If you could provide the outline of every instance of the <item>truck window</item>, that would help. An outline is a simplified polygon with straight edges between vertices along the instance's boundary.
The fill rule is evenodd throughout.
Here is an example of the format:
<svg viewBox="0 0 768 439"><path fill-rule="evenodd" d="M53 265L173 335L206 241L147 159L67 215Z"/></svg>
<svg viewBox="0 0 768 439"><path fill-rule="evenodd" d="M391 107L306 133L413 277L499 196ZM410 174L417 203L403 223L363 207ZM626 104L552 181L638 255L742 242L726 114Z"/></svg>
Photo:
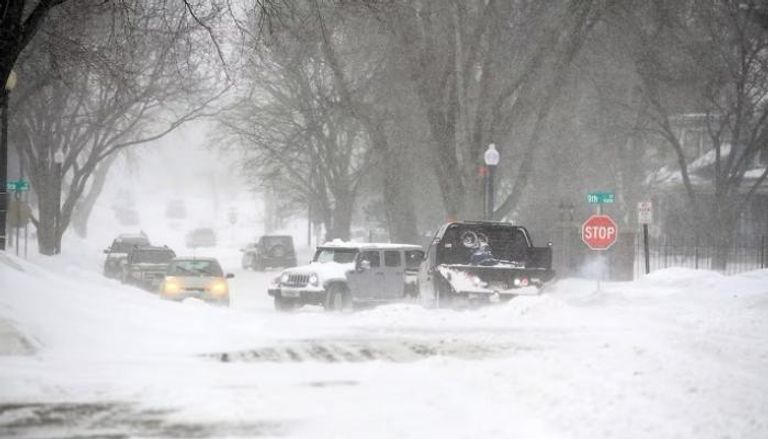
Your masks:
<svg viewBox="0 0 768 439"><path fill-rule="evenodd" d="M385 254L385 266L390 267L397 267L401 266L401 256L400 251L393 251L389 250L384 252Z"/></svg>
<svg viewBox="0 0 768 439"><path fill-rule="evenodd" d="M370 262L371 268L375 268L380 267L380 255L379 251L364 251L361 255L361 260L366 260Z"/></svg>

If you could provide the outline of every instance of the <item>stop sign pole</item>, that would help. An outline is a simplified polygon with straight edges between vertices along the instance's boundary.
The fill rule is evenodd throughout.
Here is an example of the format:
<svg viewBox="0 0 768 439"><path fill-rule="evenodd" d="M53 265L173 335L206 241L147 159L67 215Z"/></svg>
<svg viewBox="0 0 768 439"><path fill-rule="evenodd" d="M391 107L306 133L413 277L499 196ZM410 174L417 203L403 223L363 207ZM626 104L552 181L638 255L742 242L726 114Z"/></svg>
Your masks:
<svg viewBox="0 0 768 439"><path fill-rule="evenodd" d="M607 215L603 215L598 213L589 217L582 225L582 239L589 248L593 250L602 251L606 250L614 244L618 235L618 228L615 222ZM599 257L600 267L600 273L597 278L597 291L600 292L600 283L604 268L604 259L601 252Z"/></svg>
<svg viewBox="0 0 768 439"><path fill-rule="evenodd" d="M608 249L615 243L618 236L618 227L614 221L607 215L602 215L602 204L614 204L615 196L613 192L601 191L587 193L587 203L596 205L596 213L588 218L582 225L581 232L583 242L592 250L603 251ZM597 278L597 291L600 292L600 282L604 268L604 259L601 252L599 257L600 267L600 273Z"/></svg>

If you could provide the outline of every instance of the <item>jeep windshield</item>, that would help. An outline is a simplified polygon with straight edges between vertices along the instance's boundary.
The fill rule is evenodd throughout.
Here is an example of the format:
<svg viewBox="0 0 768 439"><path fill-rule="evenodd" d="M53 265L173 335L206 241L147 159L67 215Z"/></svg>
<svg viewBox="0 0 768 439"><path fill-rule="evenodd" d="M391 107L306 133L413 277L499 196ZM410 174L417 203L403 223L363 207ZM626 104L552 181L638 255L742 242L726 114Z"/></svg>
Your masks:
<svg viewBox="0 0 768 439"><path fill-rule="evenodd" d="M205 260L175 260L177 261L172 261L167 270L167 275L184 277L185 276L208 277L223 277L223 271L217 261Z"/></svg>
<svg viewBox="0 0 768 439"><path fill-rule="evenodd" d="M139 250L131 253L131 263L145 263L160 264L167 263L175 256L172 251L158 250Z"/></svg>
<svg viewBox="0 0 768 439"><path fill-rule="evenodd" d="M314 262L323 263L333 262L340 263L351 263L355 261L358 253L358 249L342 248L320 248L315 255Z"/></svg>

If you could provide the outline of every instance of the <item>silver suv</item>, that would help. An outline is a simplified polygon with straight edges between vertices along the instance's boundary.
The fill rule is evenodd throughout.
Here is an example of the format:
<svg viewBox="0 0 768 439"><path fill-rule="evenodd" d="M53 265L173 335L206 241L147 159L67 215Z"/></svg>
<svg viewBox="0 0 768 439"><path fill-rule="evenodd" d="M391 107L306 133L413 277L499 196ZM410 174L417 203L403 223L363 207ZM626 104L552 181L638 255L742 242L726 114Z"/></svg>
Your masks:
<svg viewBox="0 0 768 439"><path fill-rule="evenodd" d="M351 309L356 306L381 304L401 301L406 298L418 296L417 278L419 266L423 259L424 253L420 246L406 244L372 243L355 243L335 241L318 247L311 264L284 270L273 282L268 291L269 295L274 298L275 308L282 311L288 310L307 304L322 305L327 310Z"/></svg>

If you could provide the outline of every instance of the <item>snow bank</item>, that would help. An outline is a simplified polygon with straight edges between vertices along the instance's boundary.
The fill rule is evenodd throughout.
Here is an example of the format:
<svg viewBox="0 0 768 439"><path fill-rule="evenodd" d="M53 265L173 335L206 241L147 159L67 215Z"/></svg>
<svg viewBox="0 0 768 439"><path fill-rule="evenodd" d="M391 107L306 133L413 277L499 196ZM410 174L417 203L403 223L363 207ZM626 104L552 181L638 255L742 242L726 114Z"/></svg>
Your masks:
<svg viewBox="0 0 768 439"><path fill-rule="evenodd" d="M755 439L768 437L768 318L768 269L729 277L710 272L679 269L662 270L635 282L603 282L598 292L594 281L567 278L547 288L541 296L521 297L502 305L464 310L429 310L413 304L390 305L353 313L328 314L312 309L280 314L265 308L250 310L216 308L198 303L170 303L137 289L125 287L63 258L32 264L7 256L0 258L0 320L10 322L38 348L34 356L0 356L0 402L38 401L129 402L144 410L168 410L167 421L175 425L207 423L215 427L263 422L280 426L281 435L292 437L401 437L654 438L667 437L701 439L732 437ZM263 295L270 274L238 272L232 302ZM223 363L215 354L226 354L231 361ZM88 428L70 435L88 435Z"/></svg>

